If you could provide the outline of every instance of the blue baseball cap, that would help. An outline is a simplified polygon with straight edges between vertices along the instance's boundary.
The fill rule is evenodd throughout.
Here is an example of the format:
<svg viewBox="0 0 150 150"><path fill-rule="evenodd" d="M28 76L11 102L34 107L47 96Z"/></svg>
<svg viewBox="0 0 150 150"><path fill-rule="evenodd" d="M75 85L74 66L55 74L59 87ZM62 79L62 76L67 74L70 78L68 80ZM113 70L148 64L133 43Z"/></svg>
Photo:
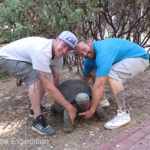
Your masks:
<svg viewBox="0 0 150 150"><path fill-rule="evenodd" d="M78 41L77 37L71 32L69 31L63 31L58 37L68 45L74 50L76 50L75 47Z"/></svg>

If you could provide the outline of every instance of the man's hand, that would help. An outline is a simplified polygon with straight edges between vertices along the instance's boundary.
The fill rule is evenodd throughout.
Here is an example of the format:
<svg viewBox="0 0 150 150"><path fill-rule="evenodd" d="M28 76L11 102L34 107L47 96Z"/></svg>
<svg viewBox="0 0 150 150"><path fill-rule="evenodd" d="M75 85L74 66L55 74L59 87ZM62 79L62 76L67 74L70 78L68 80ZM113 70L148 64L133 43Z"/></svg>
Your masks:
<svg viewBox="0 0 150 150"><path fill-rule="evenodd" d="M88 118L87 119L92 117L94 113L93 111L89 110L88 111L81 113L79 113L80 116L84 116L84 118Z"/></svg>
<svg viewBox="0 0 150 150"><path fill-rule="evenodd" d="M76 108L72 107L74 106L68 102L56 87L55 87L53 78L52 74L43 72L40 72L40 78L43 84L45 91L59 104L65 108L68 112L72 123L74 123L74 120L76 116L77 111Z"/></svg>
<svg viewBox="0 0 150 150"><path fill-rule="evenodd" d="M75 116L76 118L77 109L71 105L71 107L67 110L69 114L72 124L74 124Z"/></svg>
<svg viewBox="0 0 150 150"><path fill-rule="evenodd" d="M97 107L100 99L102 98L104 90L104 87L107 81L107 76L105 77L96 77L96 78L92 91L92 102L90 110L87 111L82 113L79 113L80 116L84 116L84 118L91 118L96 110Z"/></svg>

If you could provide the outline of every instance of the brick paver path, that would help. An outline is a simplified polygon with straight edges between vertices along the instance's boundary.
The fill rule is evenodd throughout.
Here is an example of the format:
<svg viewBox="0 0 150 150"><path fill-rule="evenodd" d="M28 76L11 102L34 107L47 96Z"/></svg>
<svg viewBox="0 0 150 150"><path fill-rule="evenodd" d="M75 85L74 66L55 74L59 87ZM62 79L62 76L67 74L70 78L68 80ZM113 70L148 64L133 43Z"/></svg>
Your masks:
<svg viewBox="0 0 150 150"><path fill-rule="evenodd" d="M115 137L115 138L111 140L107 143L106 143L102 146L96 149L97 150L150 150L150 119L146 121L142 124L129 130L126 132L120 135Z"/></svg>

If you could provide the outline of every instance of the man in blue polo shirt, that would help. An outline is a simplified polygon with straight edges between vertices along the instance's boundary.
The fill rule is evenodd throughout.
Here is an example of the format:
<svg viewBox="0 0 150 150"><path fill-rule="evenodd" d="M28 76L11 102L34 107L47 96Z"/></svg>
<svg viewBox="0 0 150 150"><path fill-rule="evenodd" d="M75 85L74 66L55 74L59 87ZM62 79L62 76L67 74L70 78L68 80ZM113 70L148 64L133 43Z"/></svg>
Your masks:
<svg viewBox="0 0 150 150"><path fill-rule="evenodd" d="M118 109L117 114L113 119L104 124L105 129L115 129L120 127L130 122L131 119L129 113L126 109L125 101L125 97L123 83L126 79L130 78L144 71L149 65L149 60L148 62L149 57L147 53L143 48L138 45L127 40L116 38L109 38L111 39L107 39L99 41L91 42L88 40L83 40L79 41L76 47L77 49L77 53L80 55L84 58L85 58L84 63L83 77L81 78L85 81L88 80L90 74L95 68L96 70L96 76L92 92L92 104L90 110L80 114L81 115L82 115L86 118L90 118L93 114L95 111L100 99L102 99L104 90L105 84L108 83L110 87L117 104Z"/></svg>

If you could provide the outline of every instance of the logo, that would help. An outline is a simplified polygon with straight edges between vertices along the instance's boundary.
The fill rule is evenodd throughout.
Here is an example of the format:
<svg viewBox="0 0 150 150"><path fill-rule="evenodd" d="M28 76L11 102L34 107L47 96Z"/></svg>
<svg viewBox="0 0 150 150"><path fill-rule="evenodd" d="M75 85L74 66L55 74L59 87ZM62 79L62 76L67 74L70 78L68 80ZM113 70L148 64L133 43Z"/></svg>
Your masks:
<svg viewBox="0 0 150 150"><path fill-rule="evenodd" d="M76 42L77 41L72 38L74 37L69 37L65 39L68 41L74 45L75 45Z"/></svg>

